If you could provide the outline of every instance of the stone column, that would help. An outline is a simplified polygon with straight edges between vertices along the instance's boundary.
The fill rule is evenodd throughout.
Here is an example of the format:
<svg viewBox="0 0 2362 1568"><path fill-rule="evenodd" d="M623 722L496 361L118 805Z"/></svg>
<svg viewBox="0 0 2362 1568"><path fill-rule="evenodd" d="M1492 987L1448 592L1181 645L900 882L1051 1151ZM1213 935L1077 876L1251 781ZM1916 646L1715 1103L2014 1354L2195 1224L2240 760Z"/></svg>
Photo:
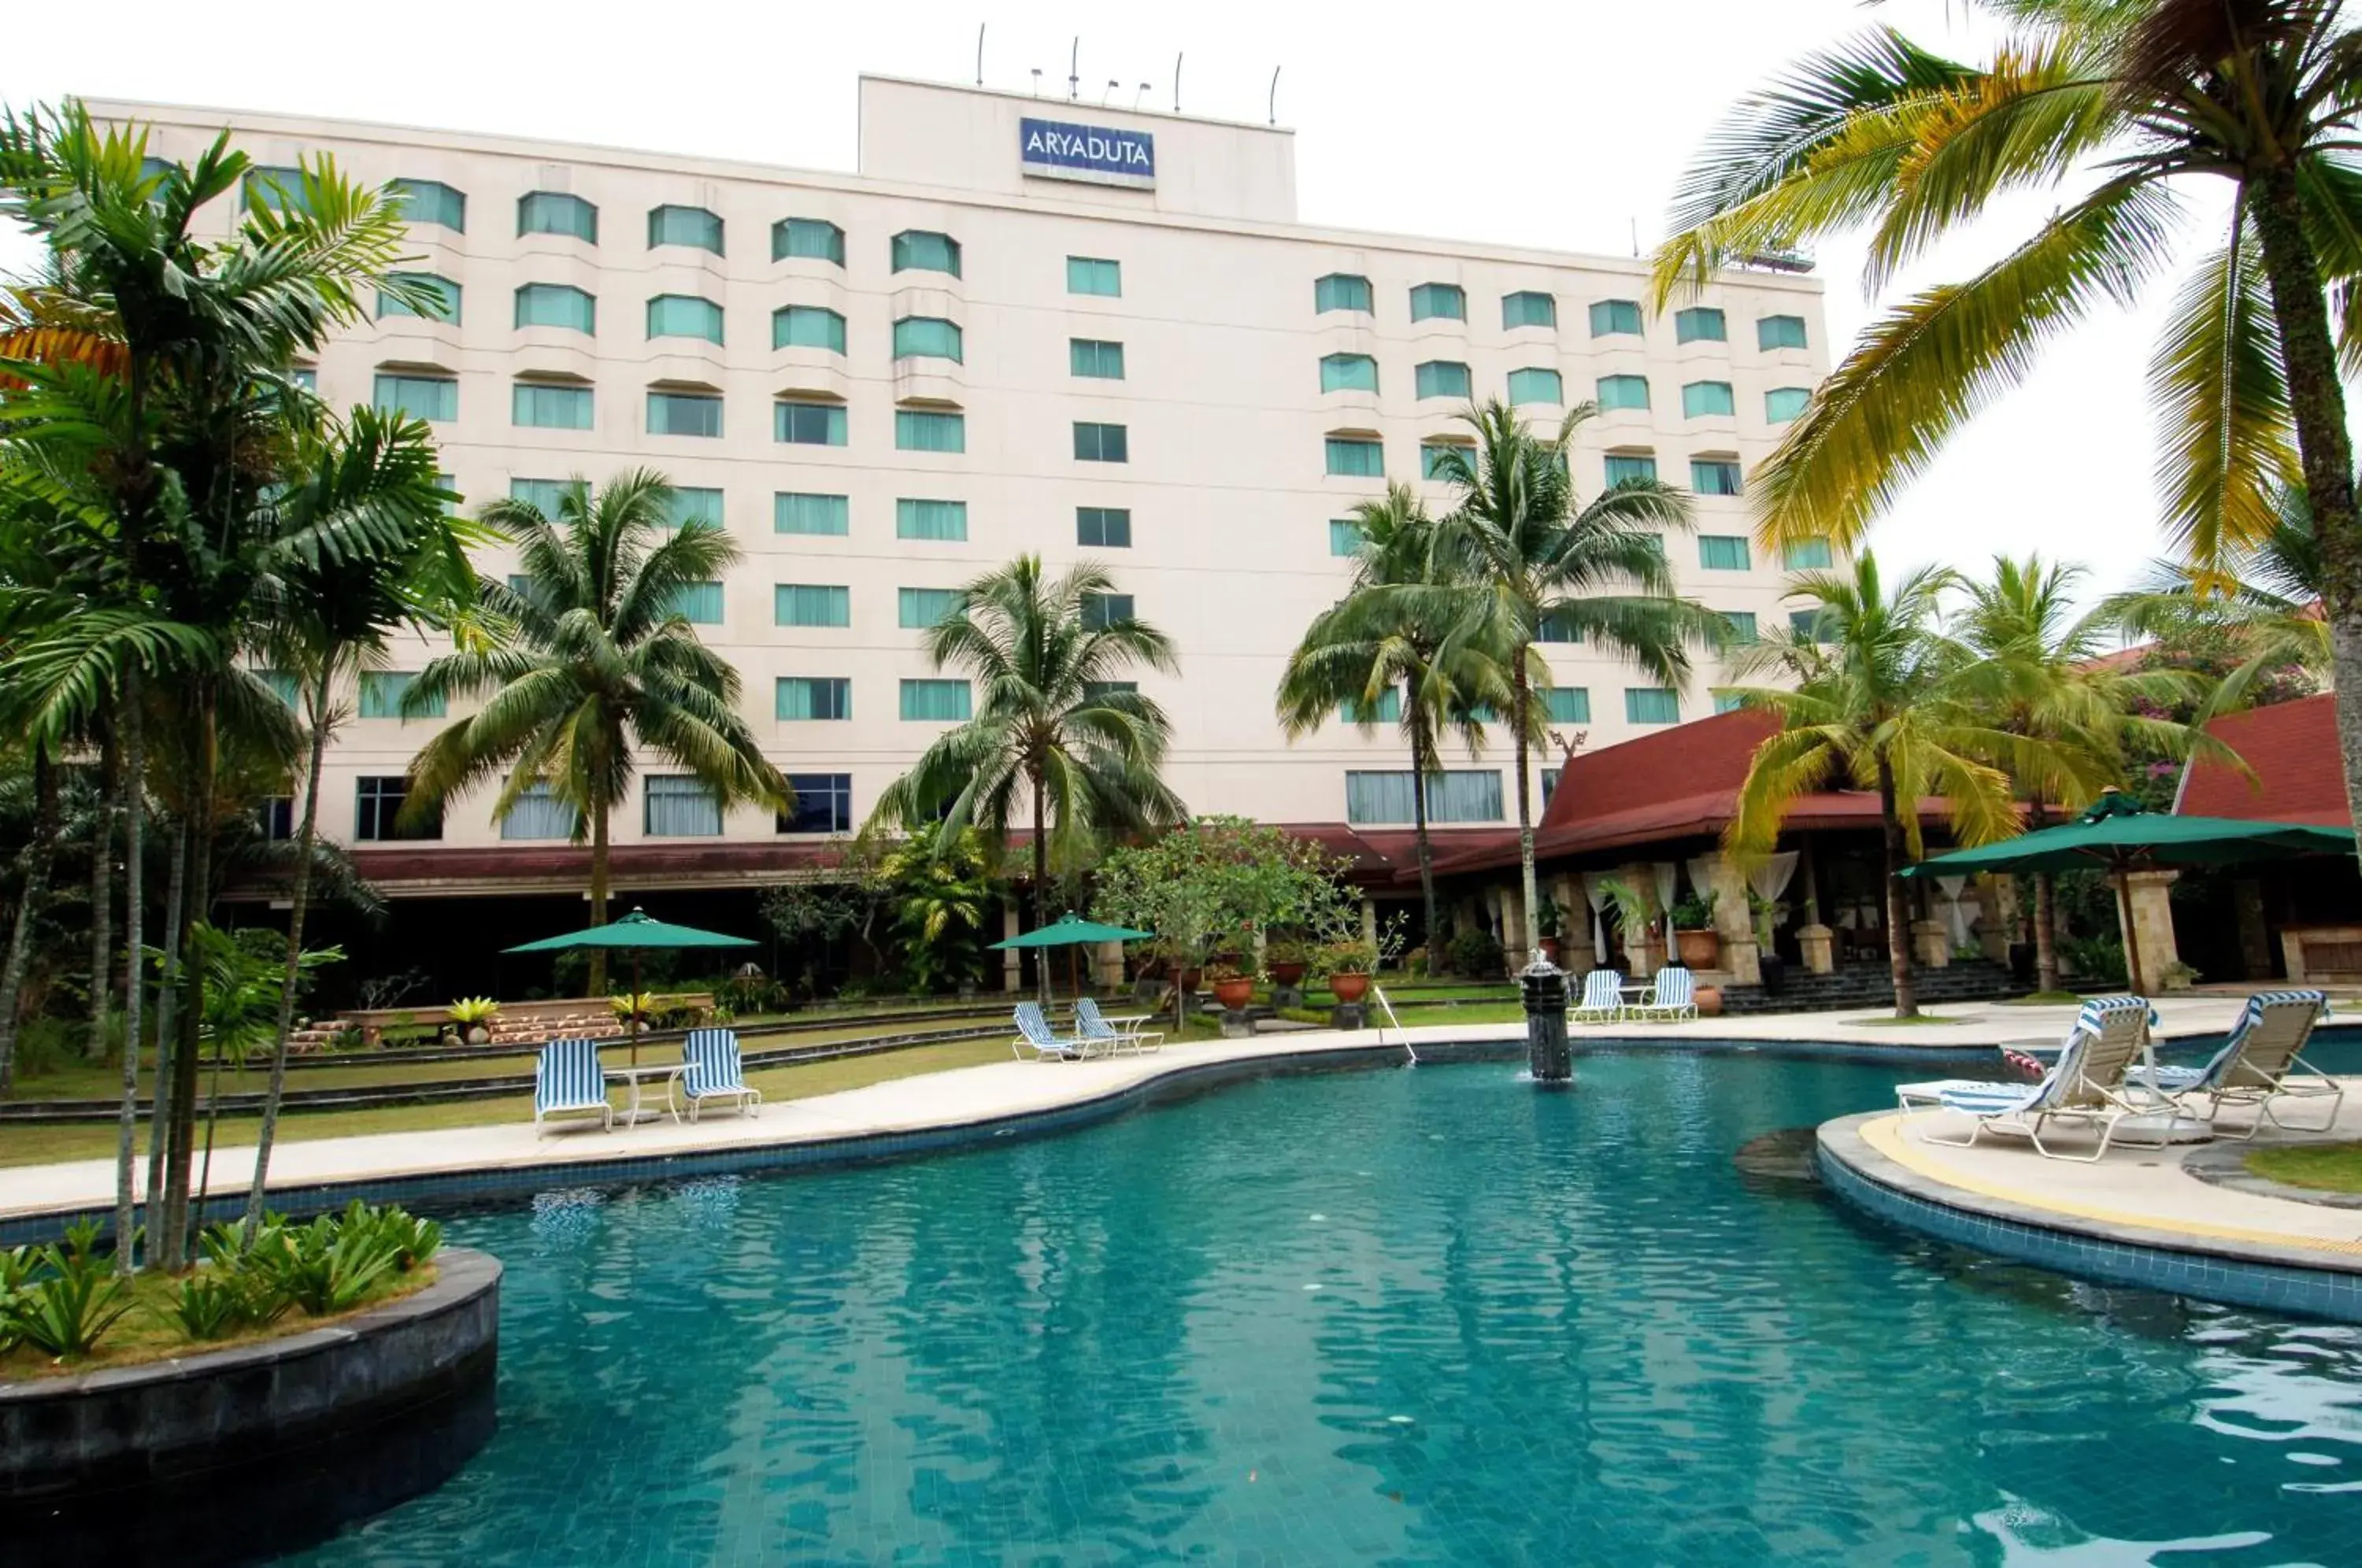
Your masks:
<svg viewBox="0 0 2362 1568"><path fill-rule="evenodd" d="M1920 966L1931 969L1948 967L1952 955L1948 927L1940 920L1922 919L1912 922L1910 927L1911 946L1915 962Z"/></svg>
<svg viewBox="0 0 2362 1568"><path fill-rule="evenodd" d="M1506 975L1514 977L1522 971L1529 958L1525 949L1526 919L1521 885L1501 889L1500 895L1501 935Z"/></svg>
<svg viewBox="0 0 2362 1568"><path fill-rule="evenodd" d="M1714 926L1720 939L1722 971L1728 974L1734 985L1759 986L1761 981L1759 947L1749 912L1748 888L1743 872L1728 854L1716 851L1710 858L1707 885L1714 896Z"/></svg>
<svg viewBox="0 0 2362 1568"><path fill-rule="evenodd" d="M1372 944L1376 943L1378 931L1377 905L1374 899L1365 897L1361 900L1360 908L1362 940Z"/></svg>
<svg viewBox="0 0 2362 1568"><path fill-rule="evenodd" d="M2261 980L2270 977L2270 950L2260 883L2253 879L2241 879L2233 884L2233 901L2245 980Z"/></svg>
<svg viewBox="0 0 2362 1568"><path fill-rule="evenodd" d="M1022 955L1020 950L1010 949L1004 952L1003 973L1003 988L1006 993L1016 993L1022 988ZM1003 900L1003 940L1010 939L1021 934L1021 915L1014 900Z"/></svg>
<svg viewBox="0 0 2362 1568"><path fill-rule="evenodd" d="M1988 874L1975 878L1974 886L1979 911L1979 944L1984 958L2005 965L2008 958L2010 911L2014 907L2014 881L2006 876Z"/></svg>
<svg viewBox="0 0 2362 1568"><path fill-rule="evenodd" d="M2131 919L2131 938L2137 945L2140 982L2154 990L2188 988L2188 978L2168 973L2180 966L2169 892L2179 873L2169 869L2131 872L2125 879Z"/></svg>
<svg viewBox="0 0 2362 1568"><path fill-rule="evenodd" d="M1816 922L1798 928L1797 936L1802 960L1808 972L1816 975L1828 975L1834 971L1834 934L1830 927Z"/></svg>

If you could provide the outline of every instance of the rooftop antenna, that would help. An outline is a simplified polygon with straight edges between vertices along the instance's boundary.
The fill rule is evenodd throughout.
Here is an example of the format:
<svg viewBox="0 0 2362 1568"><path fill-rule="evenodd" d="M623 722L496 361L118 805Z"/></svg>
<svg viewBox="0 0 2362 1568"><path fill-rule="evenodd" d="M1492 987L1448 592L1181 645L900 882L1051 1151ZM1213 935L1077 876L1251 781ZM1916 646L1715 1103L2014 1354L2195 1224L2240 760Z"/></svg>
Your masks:
<svg viewBox="0 0 2362 1568"><path fill-rule="evenodd" d="M1153 83L1143 82L1139 84L1132 108L1138 110L1146 94L1153 90Z"/></svg>
<svg viewBox="0 0 2362 1568"><path fill-rule="evenodd" d="M976 85L981 88L984 84L983 56L986 24L979 23L977 50Z"/></svg>
<svg viewBox="0 0 2362 1568"><path fill-rule="evenodd" d="M1637 218L1635 215L1630 220L1632 255L1637 258L1641 254L1638 236Z"/></svg>
<svg viewBox="0 0 2362 1568"><path fill-rule="evenodd" d="M1272 80L1267 108L1267 118L1270 125L1276 126L1275 103L1276 86L1280 72L1280 67L1275 66Z"/></svg>
<svg viewBox="0 0 2362 1568"><path fill-rule="evenodd" d="M1078 64L1079 35L1074 39L1070 54L1069 101L1075 101L1078 96Z"/></svg>
<svg viewBox="0 0 2362 1568"><path fill-rule="evenodd" d="M1032 80L1032 96L1038 99L1042 69L1038 68L1031 68L1031 73Z"/></svg>
<svg viewBox="0 0 2362 1568"><path fill-rule="evenodd" d="M1101 106L1106 106L1111 96L1112 93L1120 88L1120 82L1116 79L1109 79L1102 95Z"/></svg>
<svg viewBox="0 0 2362 1568"><path fill-rule="evenodd" d="M1176 56L1174 81L1174 105L1173 112L1177 116L1181 111L1180 87L1184 55L1180 52L1176 52Z"/></svg>

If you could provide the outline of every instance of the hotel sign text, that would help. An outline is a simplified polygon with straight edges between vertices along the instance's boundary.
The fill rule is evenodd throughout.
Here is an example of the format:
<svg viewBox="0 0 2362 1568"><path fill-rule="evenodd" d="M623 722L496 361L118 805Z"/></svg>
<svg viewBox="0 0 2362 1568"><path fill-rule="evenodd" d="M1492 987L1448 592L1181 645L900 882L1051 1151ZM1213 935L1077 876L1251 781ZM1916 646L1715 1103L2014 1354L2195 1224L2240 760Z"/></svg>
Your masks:
<svg viewBox="0 0 2362 1568"><path fill-rule="evenodd" d="M1155 173L1153 138L1150 133L1087 126L1028 117L1021 119L1021 161L1023 173L1043 177L1147 188L1153 187Z"/></svg>

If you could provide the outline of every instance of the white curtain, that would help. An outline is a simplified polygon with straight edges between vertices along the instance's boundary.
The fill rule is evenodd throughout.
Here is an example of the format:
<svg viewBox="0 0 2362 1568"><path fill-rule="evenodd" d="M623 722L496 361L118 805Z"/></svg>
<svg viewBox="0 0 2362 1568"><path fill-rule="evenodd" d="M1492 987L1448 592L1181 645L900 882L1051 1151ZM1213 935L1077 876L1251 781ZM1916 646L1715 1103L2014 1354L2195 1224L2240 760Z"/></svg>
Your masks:
<svg viewBox="0 0 2362 1568"><path fill-rule="evenodd" d="M1604 967L1608 960L1608 948L1604 916L1608 899L1606 884L1609 878L1603 873L1584 873L1580 879L1584 893L1591 912L1591 924L1595 965Z"/></svg>
<svg viewBox="0 0 2362 1568"><path fill-rule="evenodd" d="M1653 863L1654 880L1658 901L1658 911L1664 919L1667 944L1671 944L1672 922L1671 911L1677 892L1679 866L1677 862Z"/></svg>
<svg viewBox="0 0 2362 1568"><path fill-rule="evenodd" d="M1800 852L1791 851L1774 854L1749 865L1746 873L1748 886L1756 898L1768 904L1776 902L1791 882L1800 859ZM1772 928L1776 929L1783 922L1775 916Z"/></svg>
<svg viewBox="0 0 2362 1568"><path fill-rule="evenodd" d="M1969 880L1965 876L1939 876L1935 879L1945 903L1943 918L1952 944L1956 949L1970 941L1970 918L1962 906L1961 894Z"/></svg>
<svg viewBox="0 0 2362 1568"><path fill-rule="evenodd" d="M1708 896L1715 889L1714 871L1719 857L1714 854L1692 857L1687 864L1694 890L1701 897Z"/></svg>

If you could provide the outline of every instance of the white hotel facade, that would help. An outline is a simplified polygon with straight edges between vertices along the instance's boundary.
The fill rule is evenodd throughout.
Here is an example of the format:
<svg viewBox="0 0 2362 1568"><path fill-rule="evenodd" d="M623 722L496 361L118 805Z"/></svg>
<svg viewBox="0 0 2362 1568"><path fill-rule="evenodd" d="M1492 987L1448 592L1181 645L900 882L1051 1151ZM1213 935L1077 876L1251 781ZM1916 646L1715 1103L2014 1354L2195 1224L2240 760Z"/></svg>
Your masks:
<svg viewBox="0 0 2362 1568"><path fill-rule="evenodd" d="M782 863L776 851L858 825L883 788L969 705L966 684L925 662L921 630L955 586L1021 553L1103 562L1136 611L1177 640L1180 675L1141 677L1176 725L1168 778L1192 808L1291 823L1392 829L1408 822L1406 759L1390 725L1367 735L1341 722L1290 745L1274 720L1274 688L1294 640L1349 580L1350 508L1403 478L1440 508L1448 497L1422 476L1432 445L1465 436L1454 415L1473 397L1507 396L1545 425L1573 402L1597 401L1576 457L1584 491L1639 472L1694 489L1696 533L1667 541L1683 592L1746 624L1785 624L1783 567L1752 544L1738 478L1769 451L1827 363L1818 282L1776 270L1727 274L1676 313L1648 310L1644 262L1314 227L1299 222L1289 131L868 76L862 79L858 175L259 114L94 102L94 114L152 127L152 152L182 160L224 128L266 170L326 152L359 180L411 182L411 272L441 281L449 319L385 313L329 343L311 370L331 404L396 403L433 421L452 485L471 504L648 465L680 487L683 511L726 526L744 558L685 608L742 672L747 719L803 801L792 822L750 809L720 815L651 760L638 801L613 823L623 885L663 846L693 851L697 882L742 885ZM364 856L386 846L404 768L435 723L392 716L403 676L436 651L421 639L366 682L330 756L320 821ZM1584 645L1547 645L1553 722L1597 747L1713 711L1710 664L1686 693L1666 692ZM564 844L565 824L528 812L495 824L486 797L451 805L436 840L400 845L417 891L497 891ZM1441 823L1498 828L1516 810L1507 745L1454 767L1437 801Z"/></svg>

